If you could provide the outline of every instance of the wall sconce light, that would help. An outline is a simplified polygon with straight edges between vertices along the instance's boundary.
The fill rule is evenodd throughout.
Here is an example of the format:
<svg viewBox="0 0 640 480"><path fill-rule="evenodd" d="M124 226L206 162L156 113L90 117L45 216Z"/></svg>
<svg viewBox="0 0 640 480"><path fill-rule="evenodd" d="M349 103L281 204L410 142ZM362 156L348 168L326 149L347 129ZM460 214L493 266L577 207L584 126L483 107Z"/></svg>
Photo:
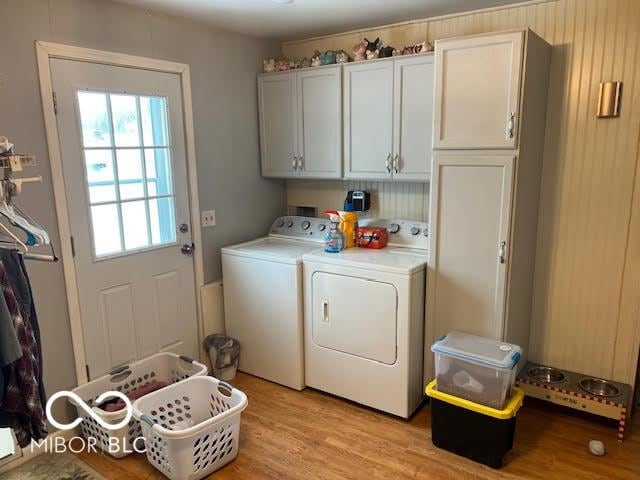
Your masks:
<svg viewBox="0 0 640 480"><path fill-rule="evenodd" d="M615 82L601 82L599 88L598 106L596 116L599 118L609 118L619 116L620 99L623 82Z"/></svg>

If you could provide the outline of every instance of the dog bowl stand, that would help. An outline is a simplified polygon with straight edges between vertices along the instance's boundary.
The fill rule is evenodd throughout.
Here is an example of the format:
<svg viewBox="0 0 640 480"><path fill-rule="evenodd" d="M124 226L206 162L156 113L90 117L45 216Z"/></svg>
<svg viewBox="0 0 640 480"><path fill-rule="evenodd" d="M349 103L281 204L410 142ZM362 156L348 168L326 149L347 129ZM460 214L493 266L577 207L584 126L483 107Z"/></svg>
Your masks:
<svg viewBox="0 0 640 480"><path fill-rule="evenodd" d="M579 381L590 376L563 370L562 373L567 377L564 381L556 383L549 383L541 382L530 377L528 373L531 369L542 366L529 361L516 377L516 385L524 391L526 396L539 399L577 410L586 412L618 421L618 432L617 437L619 442L623 441L627 417L630 412L631 392L630 386L616 382L611 382L620 390L620 394L614 397L604 397L592 395L579 387Z"/></svg>

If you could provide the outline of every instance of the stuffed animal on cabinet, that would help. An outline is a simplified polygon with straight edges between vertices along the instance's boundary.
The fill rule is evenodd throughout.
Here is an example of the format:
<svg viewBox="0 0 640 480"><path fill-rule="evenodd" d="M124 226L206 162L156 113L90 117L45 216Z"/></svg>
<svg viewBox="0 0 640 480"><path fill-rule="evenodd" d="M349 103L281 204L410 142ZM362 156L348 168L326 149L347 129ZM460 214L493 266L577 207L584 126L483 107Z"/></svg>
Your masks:
<svg viewBox="0 0 640 480"><path fill-rule="evenodd" d="M276 71L276 61L272 58L267 60L263 60L263 71L267 73Z"/></svg>
<svg viewBox="0 0 640 480"><path fill-rule="evenodd" d="M349 56L344 50L340 50L336 52L336 63L341 64L347 63L351 60Z"/></svg>
<svg viewBox="0 0 640 480"><path fill-rule="evenodd" d="M321 65L320 55L321 55L319 51L317 50L316 50L311 58L311 67L316 67Z"/></svg>
<svg viewBox="0 0 640 480"><path fill-rule="evenodd" d="M335 64L336 62L336 56L337 56L335 51L327 51L321 54L320 55L320 64L322 65L326 65Z"/></svg>
<svg viewBox="0 0 640 480"><path fill-rule="evenodd" d="M279 71L286 71L290 69L289 62L289 61L285 59L281 59L276 62L276 69Z"/></svg>
<svg viewBox="0 0 640 480"><path fill-rule="evenodd" d="M354 60L355 61L362 61L366 59L366 43L364 42L360 42L353 46Z"/></svg>
<svg viewBox="0 0 640 480"><path fill-rule="evenodd" d="M397 56L398 52L394 47L390 46L385 46L379 50L379 58L385 58L393 56Z"/></svg>
<svg viewBox="0 0 640 480"><path fill-rule="evenodd" d="M300 67L301 68L306 68L310 67L311 63L311 62L308 57L304 57L301 62Z"/></svg>
<svg viewBox="0 0 640 480"><path fill-rule="evenodd" d="M369 60L374 59L379 57L380 38L379 37L374 41L372 42L365 38L364 42L366 45L366 59Z"/></svg>

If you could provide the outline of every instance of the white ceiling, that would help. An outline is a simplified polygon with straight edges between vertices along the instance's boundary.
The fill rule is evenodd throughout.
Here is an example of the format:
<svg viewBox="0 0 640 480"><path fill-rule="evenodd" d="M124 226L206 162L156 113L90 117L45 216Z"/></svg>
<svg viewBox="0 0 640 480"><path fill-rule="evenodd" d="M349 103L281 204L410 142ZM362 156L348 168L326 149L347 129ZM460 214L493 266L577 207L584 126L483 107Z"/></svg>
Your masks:
<svg viewBox="0 0 640 480"><path fill-rule="evenodd" d="M283 40L300 38L392 23L520 2L525 0L295 0L287 5L287 0L118 0L118 1L156 11L193 19L230 30L257 37L269 37Z"/></svg>

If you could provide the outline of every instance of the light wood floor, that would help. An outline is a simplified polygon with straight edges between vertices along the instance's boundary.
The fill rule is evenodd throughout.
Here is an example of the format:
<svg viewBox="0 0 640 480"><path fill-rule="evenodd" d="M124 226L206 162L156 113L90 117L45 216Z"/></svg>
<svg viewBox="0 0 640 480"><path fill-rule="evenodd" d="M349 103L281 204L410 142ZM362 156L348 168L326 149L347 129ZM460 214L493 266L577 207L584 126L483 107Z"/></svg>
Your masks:
<svg viewBox="0 0 640 480"><path fill-rule="evenodd" d="M616 440L616 428L610 424L541 402L528 399L518 415L516 438L513 453L504 469L494 470L434 447L430 439L429 406L424 406L407 422L310 389L297 392L248 375L239 374L233 383L248 395L249 405L242 415L240 451L236 460L210 477L217 479L467 479L511 478L561 479L640 479L640 421L638 414L630 426L628 438L620 445ZM148 480L165 478L138 454L119 460L100 454L83 454L82 459L110 480ZM590 439L599 439L605 442L607 453L604 457L593 457L586 449Z"/></svg>

